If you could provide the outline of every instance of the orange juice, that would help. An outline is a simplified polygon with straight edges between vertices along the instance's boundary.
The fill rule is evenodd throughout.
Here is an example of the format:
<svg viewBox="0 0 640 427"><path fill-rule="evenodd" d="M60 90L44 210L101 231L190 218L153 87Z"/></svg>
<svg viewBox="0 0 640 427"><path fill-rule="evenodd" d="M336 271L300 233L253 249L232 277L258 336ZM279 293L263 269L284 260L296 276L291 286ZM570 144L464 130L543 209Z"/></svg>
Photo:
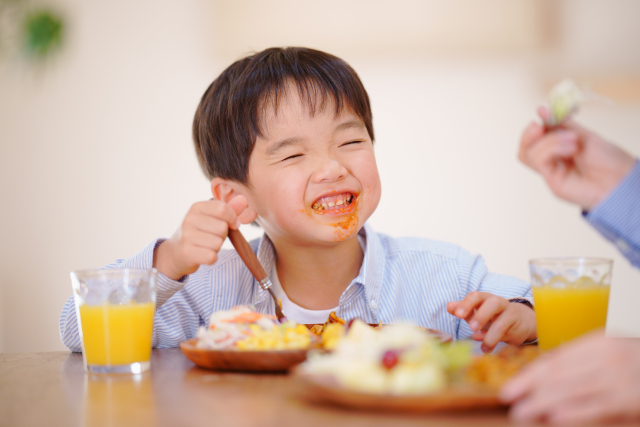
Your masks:
<svg viewBox="0 0 640 427"><path fill-rule="evenodd" d="M132 303L125 305L119 305L105 304L97 306L83 305L79 307L85 356L87 365L121 365L149 361L151 352L154 310L154 305L151 301L147 303Z"/></svg>
<svg viewBox="0 0 640 427"><path fill-rule="evenodd" d="M544 351L570 340L591 330L604 327L606 322L610 286L594 286L585 286L558 288L546 286L532 288L537 320L537 329L540 349Z"/></svg>

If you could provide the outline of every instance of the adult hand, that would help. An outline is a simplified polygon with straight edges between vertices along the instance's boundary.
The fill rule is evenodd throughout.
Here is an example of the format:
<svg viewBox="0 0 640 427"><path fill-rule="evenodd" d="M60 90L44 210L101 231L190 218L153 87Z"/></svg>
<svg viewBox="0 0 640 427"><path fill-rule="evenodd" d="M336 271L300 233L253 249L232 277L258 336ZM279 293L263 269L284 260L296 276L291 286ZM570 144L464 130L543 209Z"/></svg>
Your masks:
<svg viewBox="0 0 640 427"><path fill-rule="evenodd" d="M537 123L532 123L525 129L520 143L519 158L523 163L541 174L554 194L567 201L578 204L584 210L591 210L629 172L635 161L631 155L569 119L562 122L561 126L549 130ZM549 111L542 107L537 111L543 121L549 117Z"/></svg>
<svg viewBox="0 0 640 427"><path fill-rule="evenodd" d="M555 423L579 423L621 419L640 418L640 338L606 338L601 330L580 338L573 342L544 354L503 386L499 397L506 403L513 403L510 416L517 421L536 421L545 420Z"/></svg>

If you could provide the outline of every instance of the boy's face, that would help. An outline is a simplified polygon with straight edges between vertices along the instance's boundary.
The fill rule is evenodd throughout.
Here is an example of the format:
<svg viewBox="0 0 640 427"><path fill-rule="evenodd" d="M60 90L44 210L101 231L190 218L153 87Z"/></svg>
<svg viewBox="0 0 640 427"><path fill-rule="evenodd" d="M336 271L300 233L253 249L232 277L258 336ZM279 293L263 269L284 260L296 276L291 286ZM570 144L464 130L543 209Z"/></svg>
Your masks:
<svg viewBox="0 0 640 427"><path fill-rule="evenodd" d="M323 111L317 111L312 117L295 89L290 85L288 95L281 101L277 112L267 107L263 123L265 137L257 139L249 164L249 186L243 186L242 191L249 201L249 206L258 213L261 224L271 239L275 242L283 239L292 243L305 245L339 242L354 236L375 210L380 200L381 186L371 139L362 121L346 107L337 117L333 101L327 103Z"/></svg>

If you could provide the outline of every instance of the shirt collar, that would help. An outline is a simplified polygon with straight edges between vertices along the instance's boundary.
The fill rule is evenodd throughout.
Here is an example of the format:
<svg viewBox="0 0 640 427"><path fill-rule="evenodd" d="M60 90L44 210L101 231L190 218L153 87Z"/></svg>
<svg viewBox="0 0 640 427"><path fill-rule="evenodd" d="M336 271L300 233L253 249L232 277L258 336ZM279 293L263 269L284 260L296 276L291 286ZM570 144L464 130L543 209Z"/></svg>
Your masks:
<svg viewBox="0 0 640 427"><path fill-rule="evenodd" d="M379 237L367 222L358 233L365 238L366 243L363 261L359 274L352 282L344 293L340 300L341 305L348 302L358 292L355 288L359 285L364 287L367 304L370 310L376 312L379 305L379 298L385 265L384 247Z"/></svg>
<svg viewBox="0 0 640 427"><path fill-rule="evenodd" d="M363 262L358 275L347 288L340 299L340 306L346 303L357 294L357 285L364 286L367 303L369 307L373 312L377 311L379 304L379 298L385 265L385 259L384 248L379 236L367 222L358 233L366 240ZM257 247L257 257L266 272L271 272L275 265L275 249L271 241L264 233ZM257 293L254 293L254 304L258 309L258 305L268 304L268 310L274 310L272 303L267 291L263 290L256 281Z"/></svg>

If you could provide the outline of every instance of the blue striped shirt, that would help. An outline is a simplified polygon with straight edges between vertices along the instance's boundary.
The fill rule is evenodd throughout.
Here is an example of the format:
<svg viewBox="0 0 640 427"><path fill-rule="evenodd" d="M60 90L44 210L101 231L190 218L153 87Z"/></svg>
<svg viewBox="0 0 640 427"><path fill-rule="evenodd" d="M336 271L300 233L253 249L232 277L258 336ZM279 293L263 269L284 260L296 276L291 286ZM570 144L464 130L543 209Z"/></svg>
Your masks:
<svg viewBox="0 0 640 427"><path fill-rule="evenodd" d="M621 252L635 267L640 268L640 161L636 161L635 165L623 180L605 199L594 207L591 211L583 213L588 222L617 247Z"/></svg>
<svg viewBox="0 0 640 427"><path fill-rule="evenodd" d="M512 277L489 273L481 256L471 254L455 245L422 238L394 238L374 232L367 223L360 232L366 241L364 259L359 274L346 289L340 298L337 315L344 319L359 318L368 323L388 324L406 322L447 332L458 339L471 338L472 332L467 323L449 314L446 309L447 302L461 300L471 291L484 291L507 298L518 297L532 298L529 283ZM157 289L157 309L154 320L153 346L158 348L175 347L182 341L195 337L198 327L207 323L212 312L229 309L236 305L252 305L261 313L274 313L275 307L272 298L262 289L234 250L222 250L215 265L204 265L181 282L159 274ZM72 351L82 351L73 296L65 304L60 321L60 332L63 343ZM114 262L105 268L151 268L154 250L161 240L151 243L134 257ZM275 262L275 252L270 240L265 236L250 243L266 271L271 271Z"/></svg>

